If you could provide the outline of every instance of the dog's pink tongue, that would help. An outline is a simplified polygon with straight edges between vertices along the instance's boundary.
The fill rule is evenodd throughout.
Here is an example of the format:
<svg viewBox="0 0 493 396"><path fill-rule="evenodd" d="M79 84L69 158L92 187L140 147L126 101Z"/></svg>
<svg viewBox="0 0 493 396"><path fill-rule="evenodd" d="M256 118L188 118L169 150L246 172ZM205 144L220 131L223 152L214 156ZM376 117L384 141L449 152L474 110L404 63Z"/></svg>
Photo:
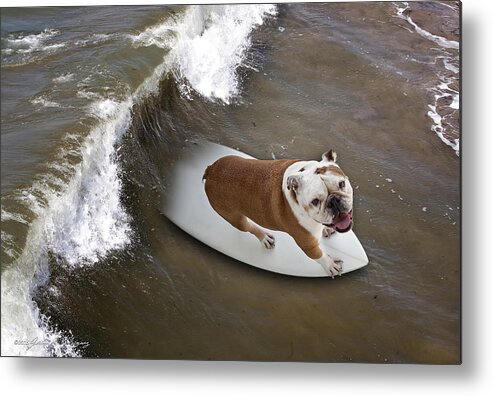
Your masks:
<svg viewBox="0 0 493 396"><path fill-rule="evenodd" d="M351 220L351 216L349 213L343 214L341 213L335 220L334 225L337 229L344 230L348 228L350 224Z"/></svg>

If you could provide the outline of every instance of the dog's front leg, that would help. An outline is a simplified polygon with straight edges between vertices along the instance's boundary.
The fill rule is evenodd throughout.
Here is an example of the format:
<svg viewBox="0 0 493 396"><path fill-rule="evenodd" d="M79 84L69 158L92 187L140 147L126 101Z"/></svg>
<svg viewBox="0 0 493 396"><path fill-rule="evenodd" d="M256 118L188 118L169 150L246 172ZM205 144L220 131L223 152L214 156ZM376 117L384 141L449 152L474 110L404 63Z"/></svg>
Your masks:
<svg viewBox="0 0 493 396"><path fill-rule="evenodd" d="M333 278L337 275L342 275L342 267L343 261L339 259L335 259L323 252L323 251L320 247L319 242L315 238L311 237L301 243L297 242L304 252L309 257L315 261L323 267L327 274Z"/></svg>
<svg viewBox="0 0 493 396"><path fill-rule="evenodd" d="M342 265L343 261L339 259L335 259L330 256L326 254L323 254L322 257L316 260L319 264L323 267L327 274L333 278L337 275L342 275Z"/></svg>

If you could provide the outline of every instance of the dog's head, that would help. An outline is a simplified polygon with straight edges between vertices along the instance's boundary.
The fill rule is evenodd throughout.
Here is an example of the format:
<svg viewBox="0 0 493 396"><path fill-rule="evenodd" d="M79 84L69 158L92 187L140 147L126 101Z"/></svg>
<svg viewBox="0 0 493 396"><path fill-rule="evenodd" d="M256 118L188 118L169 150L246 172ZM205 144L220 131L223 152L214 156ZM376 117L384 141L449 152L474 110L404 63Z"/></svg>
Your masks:
<svg viewBox="0 0 493 396"><path fill-rule="evenodd" d="M353 190L348 178L336 162L337 156L334 150L324 153L320 162L314 162L300 169L297 174L292 175L287 178L287 188L297 204L310 218L317 222L334 228L339 232L346 232L350 230L352 226Z"/></svg>

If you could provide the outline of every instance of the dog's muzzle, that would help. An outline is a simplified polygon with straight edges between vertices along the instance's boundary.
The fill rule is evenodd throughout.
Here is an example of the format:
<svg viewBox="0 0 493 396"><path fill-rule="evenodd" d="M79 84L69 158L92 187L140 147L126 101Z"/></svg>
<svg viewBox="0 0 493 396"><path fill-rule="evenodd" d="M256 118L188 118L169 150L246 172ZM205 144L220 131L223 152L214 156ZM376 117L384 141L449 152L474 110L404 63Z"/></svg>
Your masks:
<svg viewBox="0 0 493 396"><path fill-rule="evenodd" d="M337 232L342 233L349 231L352 227L352 209L351 211L346 213L340 212L338 212L336 216L334 218L331 224L324 224L324 225L335 229Z"/></svg>
<svg viewBox="0 0 493 396"><path fill-rule="evenodd" d="M334 228L339 232L342 233L346 232L350 230L352 226L352 210L346 213L343 209L343 205L339 196L333 193L329 198L327 203L327 207L332 211L333 215L333 220L330 225L324 224L329 227Z"/></svg>

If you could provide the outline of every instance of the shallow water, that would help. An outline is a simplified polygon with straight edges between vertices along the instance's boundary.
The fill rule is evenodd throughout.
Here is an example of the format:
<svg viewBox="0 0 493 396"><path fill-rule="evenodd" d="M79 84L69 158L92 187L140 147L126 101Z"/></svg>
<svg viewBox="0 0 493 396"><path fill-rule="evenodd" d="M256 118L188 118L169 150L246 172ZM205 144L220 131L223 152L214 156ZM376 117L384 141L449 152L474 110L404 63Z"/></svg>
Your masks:
<svg viewBox="0 0 493 396"><path fill-rule="evenodd" d="M460 359L460 178L458 106L458 52L453 22L460 18L456 3L427 3L288 4L275 7L244 6L222 7L121 7L73 8L2 9L2 354L69 355L135 358L455 363ZM166 194L166 174L180 150L203 138L233 147L260 158L317 158L331 147L339 153L339 162L355 188L355 230L370 258L368 267L335 280L293 278L262 271L230 259L185 234L160 214L160 198ZM41 342L28 350L13 341L36 337ZM430 30L437 20L449 21L437 31Z"/></svg>

